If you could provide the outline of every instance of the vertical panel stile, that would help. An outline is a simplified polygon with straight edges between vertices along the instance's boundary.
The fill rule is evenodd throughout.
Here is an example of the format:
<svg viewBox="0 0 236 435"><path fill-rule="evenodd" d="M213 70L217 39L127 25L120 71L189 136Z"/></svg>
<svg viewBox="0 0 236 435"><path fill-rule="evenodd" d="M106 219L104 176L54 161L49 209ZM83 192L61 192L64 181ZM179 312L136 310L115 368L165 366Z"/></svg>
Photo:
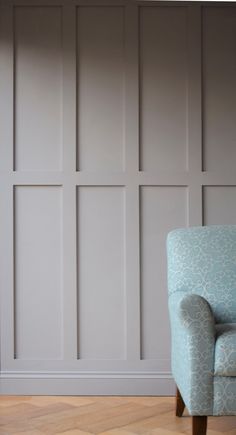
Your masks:
<svg viewBox="0 0 236 435"><path fill-rule="evenodd" d="M1 7L0 16L0 92L1 96L0 103L0 181L1 185L0 192L0 206L1 214L0 237L0 283L1 293L0 310L0 319L1 325L0 329L1 335L1 371L11 366L14 358L14 250L13 216L14 208L13 188L10 174L13 169L14 163L14 154L13 103L13 91L14 87L13 78L13 6Z"/></svg>
<svg viewBox="0 0 236 435"><path fill-rule="evenodd" d="M62 28L63 36L62 34L63 58L63 170L69 173L76 170L76 87L76 26L77 22L76 17L76 7L72 5L70 6L63 6L62 11Z"/></svg>
<svg viewBox="0 0 236 435"><path fill-rule="evenodd" d="M201 5L193 6L188 6L188 80L188 169L191 175L191 181L189 187L188 216L188 223L190 226L197 225L202 225L202 187L198 180L202 169L202 109L201 105L202 85L201 45Z"/></svg>
<svg viewBox="0 0 236 435"><path fill-rule="evenodd" d="M13 37L13 6L8 6L0 9L0 92L1 96L0 103L0 171L12 171L14 164L14 130L13 126L14 122L13 118L14 82L14 69L13 60L14 56Z"/></svg>
<svg viewBox="0 0 236 435"><path fill-rule="evenodd" d="M126 229L125 244L126 242L126 265L125 269L126 275L126 331L127 359L140 360L140 299L139 244L139 185L135 182L136 178L135 175L139 169L139 94L138 59L139 33L139 10L137 5L126 5L125 28L125 47L126 69L125 100L125 167L128 174L128 182L126 186L126 203L125 207Z"/></svg>
<svg viewBox="0 0 236 435"><path fill-rule="evenodd" d="M63 323L64 345L64 360L77 358L77 307L76 274L76 189L73 174L76 169L76 7L72 5L63 7L63 92L63 169L64 173L63 192L63 264L64 268L63 285Z"/></svg>
<svg viewBox="0 0 236 435"><path fill-rule="evenodd" d="M138 70L139 44L139 7L134 5L128 5L125 9L125 64L126 64L125 96L125 163L127 170L135 172L139 170L139 74Z"/></svg>
<svg viewBox="0 0 236 435"><path fill-rule="evenodd" d="M0 255L1 259L0 276L1 298L0 310L1 322L1 370L13 367L14 354L15 330L14 324L15 320L14 297L14 219L14 192L13 187L6 179L1 184L0 194L1 214L0 237Z"/></svg>

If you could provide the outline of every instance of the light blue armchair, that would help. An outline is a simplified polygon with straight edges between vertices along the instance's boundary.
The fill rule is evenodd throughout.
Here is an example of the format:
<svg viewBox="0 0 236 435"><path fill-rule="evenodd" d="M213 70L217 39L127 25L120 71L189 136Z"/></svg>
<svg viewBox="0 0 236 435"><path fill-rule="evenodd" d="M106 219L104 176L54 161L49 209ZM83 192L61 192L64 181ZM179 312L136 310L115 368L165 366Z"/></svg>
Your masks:
<svg viewBox="0 0 236 435"><path fill-rule="evenodd" d="M236 415L236 226L208 226L174 230L168 234L167 242L168 276L169 306L172 341L172 371L177 387L176 416L182 416L185 405L193 419L193 435L205 435L207 428L207 416Z"/></svg>

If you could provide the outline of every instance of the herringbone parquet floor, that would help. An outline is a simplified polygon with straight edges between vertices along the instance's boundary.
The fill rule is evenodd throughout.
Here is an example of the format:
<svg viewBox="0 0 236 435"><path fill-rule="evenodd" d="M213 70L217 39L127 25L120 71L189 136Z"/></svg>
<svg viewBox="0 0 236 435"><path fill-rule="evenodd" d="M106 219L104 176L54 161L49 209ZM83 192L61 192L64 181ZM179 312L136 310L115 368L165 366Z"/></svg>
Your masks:
<svg viewBox="0 0 236 435"><path fill-rule="evenodd" d="M52 435L56 434L67 435L89 435L93 434L112 435L172 435L191 434L191 418L185 413L181 419L174 416L174 405L175 401L173 397L100 397L36 396L1 396L0 401L0 435L12 434L17 435ZM209 418L208 435L236 435L236 417L217 417Z"/></svg>

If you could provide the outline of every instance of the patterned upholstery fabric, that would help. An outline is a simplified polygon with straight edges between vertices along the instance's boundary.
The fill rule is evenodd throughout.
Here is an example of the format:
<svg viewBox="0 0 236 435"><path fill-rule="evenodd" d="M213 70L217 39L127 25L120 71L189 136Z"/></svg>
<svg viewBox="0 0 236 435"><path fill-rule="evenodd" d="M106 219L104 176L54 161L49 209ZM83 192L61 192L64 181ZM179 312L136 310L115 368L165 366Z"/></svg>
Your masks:
<svg viewBox="0 0 236 435"><path fill-rule="evenodd" d="M215 358L214 375L221 376L236 376L236 324L235 323L231 324L224 324L216 325L217 336L215 346Z"/></svg>
<svg viewBox="0 0 236 435"><path fill-rule="evenodd" d="M232 347L236 342L233 338L234 325L229 332L229 324L236 323L236 226L213 226L209 227L197 227L175 230L169 233L167 241L169 306L172 340L172 369L175 380L190 414L195 415L236 415L236 377L228 374L236 365L232 360L236 355L232 353ZM220 368L231 351L228 361L227 369ZM225 354L218 353L223 344L225 348Z"/></svg>
<svg viewBox="0 0 236 435"><path fill-rule="evenodd" d="M236 415L236 377L219 377L215 376L213 381L214 385L213 389L214 391L214 400L213 415Z"/></svg>
<svg viewBox="0 0 236 435"><path fill-rule="evenodd" d="M217 323L236 323L236 226L212 226L210 227L198 227L176 230L170 233L168 239L168 280L169 294L179 291L198 294L204 297L210 303Z"/></svg>

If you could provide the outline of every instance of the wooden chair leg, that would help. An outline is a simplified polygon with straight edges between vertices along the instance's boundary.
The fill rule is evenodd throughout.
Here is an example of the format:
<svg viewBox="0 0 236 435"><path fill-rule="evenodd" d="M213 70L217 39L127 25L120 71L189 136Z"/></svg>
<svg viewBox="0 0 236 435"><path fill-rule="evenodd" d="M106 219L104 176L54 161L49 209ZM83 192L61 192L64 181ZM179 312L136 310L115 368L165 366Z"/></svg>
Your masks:
<svg viewBox="0 0 236 435"><path fill-rule="evenodd" d="M207 429L207 416L193 416L192 419L192 435L206 435Z"/></svg>
<svg viewBox="0 0 236 435"><path fill-rule="evenodd" d="M185 406L185 404L183 400L180 392L177 387L176 392L176 416L181 417L183 414Z"/></svg>

